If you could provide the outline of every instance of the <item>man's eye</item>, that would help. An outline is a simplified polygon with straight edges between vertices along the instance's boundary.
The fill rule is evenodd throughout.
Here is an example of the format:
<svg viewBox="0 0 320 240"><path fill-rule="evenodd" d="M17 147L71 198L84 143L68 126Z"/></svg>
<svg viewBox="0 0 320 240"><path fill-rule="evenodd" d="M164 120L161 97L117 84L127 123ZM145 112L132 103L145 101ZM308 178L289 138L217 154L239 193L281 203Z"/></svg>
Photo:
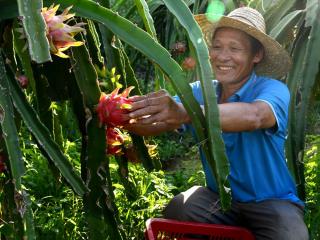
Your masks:
<svg viewBox="0 0 320 240"><path fill-rule="evenodd" d="M234 51L240 51L241 49L237 47L231 47L231 50Z"/></svg>

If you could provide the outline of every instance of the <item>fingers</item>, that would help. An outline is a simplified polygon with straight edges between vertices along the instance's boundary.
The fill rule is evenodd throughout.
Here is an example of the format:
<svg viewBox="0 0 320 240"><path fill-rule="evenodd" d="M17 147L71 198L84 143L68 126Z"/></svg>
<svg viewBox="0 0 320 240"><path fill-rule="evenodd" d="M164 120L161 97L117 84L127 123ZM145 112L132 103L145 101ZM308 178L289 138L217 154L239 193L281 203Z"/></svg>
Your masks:
<svg viewBox="0 0 320 240"><path fill-rule="evenodd" d="M156 92L149 93L145 95L139 96L138 95L130 97L129 99L134 102L136 102L144 100L148 98L156 98L161 96L165 96L165 95L169 96L168 92L165 90L162 89Z"/></svg>
<svg viewBox="0 0 320 240"><path fill-rule="evenodd" d="M137 118L141 117L145 115L155 114L156 112L161 111L169 106L170 101L173 101L169 95L164 91L158 91L160 92L153 93L138 97L135 97L131 107L129 116L133 118Z"/></svg>
<svg viewBox="0 0 320 240"><path fill-rule="evenodd" d="M160 91L147 94L143 96L135 96L130 98L132 101L132 108L128 111L130 111L126 117L131 118L130 122L136 122L140 124L152 124L158 122L166 122L170 118L169 114L172 107L172 102L175 102L168 93L164 90L160 90Z"/></svg>
<svg viewBox="0 0 320 240"><path fill-rule="evenodd" d="M156 113L161 111L160 107L158 106L147 106L149 107L138 108L138 109L134 111L129 113L129 117L133 119L143 118L144 117L149 115L156 114Z"/></svg>

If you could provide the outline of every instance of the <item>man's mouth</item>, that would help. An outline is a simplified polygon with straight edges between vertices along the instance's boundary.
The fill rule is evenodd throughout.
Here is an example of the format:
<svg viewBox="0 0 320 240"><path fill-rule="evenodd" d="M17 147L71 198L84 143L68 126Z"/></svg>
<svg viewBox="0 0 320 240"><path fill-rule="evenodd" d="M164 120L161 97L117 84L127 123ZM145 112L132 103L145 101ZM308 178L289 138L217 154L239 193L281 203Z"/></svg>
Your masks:
<svg viewBox="0 0 320 240"><path fill-rule="evenodd" d="M225 71L229 71L233 69L233 67L229 66L217 66L218 70Z"/></svg>

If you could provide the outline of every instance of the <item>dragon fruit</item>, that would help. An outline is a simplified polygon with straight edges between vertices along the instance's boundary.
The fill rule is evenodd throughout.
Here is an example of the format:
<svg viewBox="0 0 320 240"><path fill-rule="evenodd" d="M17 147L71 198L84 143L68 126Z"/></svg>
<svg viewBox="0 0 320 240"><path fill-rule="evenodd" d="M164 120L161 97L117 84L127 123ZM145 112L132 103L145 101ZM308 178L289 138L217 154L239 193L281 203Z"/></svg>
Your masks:
<svg viewBox="0 0 320 240"><path fill-rule="evenodd" d="M82 41L75 41L74 36L80 32L86 32L82 27L85 23L78 23L72 26L64 23L64 21L68 20L76 15L68 13L72 6L65 9L60 15L55 15L60 5L52 5L48 8L46 7L42 8L42 15L46 23L47 27L46 32L47 30L47 36L49 43L51 52L56 55L63 58L68 58L69 56L62 52L73 46L80 46L84 44Z"/></svg>
<svg viewBox="0 0 320 240"><path fill-rule="evenodd" d="M107 146L106 153L109 155L123 155L122 146L123 145L125 140L125 136L122 133L118 128L108 127L106 130L106 134Z"/></svg>
<svg viewBox="0 0 320 240"><path fill-rule="evenodd" d="M116 88L114 91L107 95L103 93L102 94L100 98L99 103L96 109L101 124L104 124L110 127L121 127L128 121L123 118L123 114L129 113L128 112L128 110L131 109L131 105L132 101L128 98L128 96L130 92L134 87L128 87L120 94L118 94L120 88Z"/></svg>

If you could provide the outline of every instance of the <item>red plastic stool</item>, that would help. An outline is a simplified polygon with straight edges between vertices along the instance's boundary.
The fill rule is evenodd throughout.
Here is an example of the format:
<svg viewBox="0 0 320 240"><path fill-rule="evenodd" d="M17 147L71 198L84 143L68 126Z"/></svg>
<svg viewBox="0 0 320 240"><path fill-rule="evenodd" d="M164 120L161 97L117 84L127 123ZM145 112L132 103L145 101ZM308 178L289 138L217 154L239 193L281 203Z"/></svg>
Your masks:
<svg viewBox="0 0 320 240"><path fill-rule="evenodd" d="M255 238L251 232L246 229L239 227L221 225L213 224L209 224L189 222L182 222L174 220L165 219L157 218L151 218L146 221L145 239L150 240L193 240L197 239L224 240L254 240Z"/></svg>

